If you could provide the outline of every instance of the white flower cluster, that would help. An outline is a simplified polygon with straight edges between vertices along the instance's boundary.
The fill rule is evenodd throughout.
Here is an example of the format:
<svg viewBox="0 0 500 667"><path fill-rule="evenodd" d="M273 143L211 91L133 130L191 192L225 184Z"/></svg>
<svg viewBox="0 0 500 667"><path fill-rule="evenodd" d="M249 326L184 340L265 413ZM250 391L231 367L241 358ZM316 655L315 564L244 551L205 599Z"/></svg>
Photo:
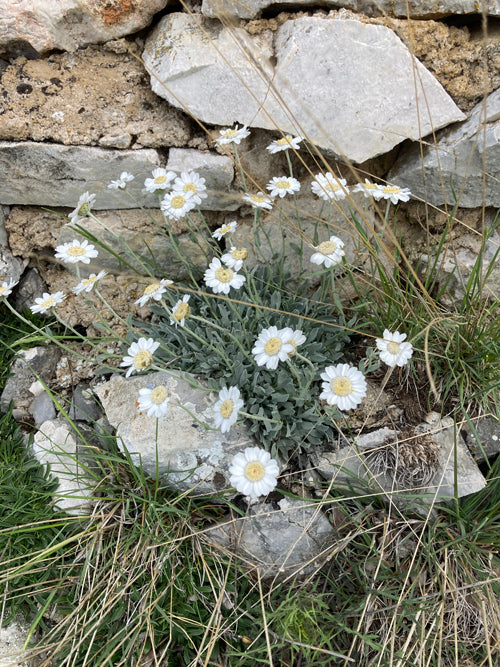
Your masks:
<svg viewBox="0 0 500 667"><path fill-rule="evenodd" d="M182 172L179 177L175 172L160 167L153 170L152 174L152 178L145 178L143 193L148 193L163 192L170 188L171 192L165 192L160 205L162 212L171 220L179 220L184 217L187 213L202 203L202 200L208 196L206 192L205 178L201 177L196 171Z"/></svg>
<svg viewBox="0 0 500 667"><path fill-rule="evenodd" d="M272 326L262 330L255 342L252 353L258 366L264 366L270 370L276 370L277 366L280 361L286 361L293 356L296 351L297 346L305 342L306 338L301 330L294 330L288 327L279 330L276 326Z"/></svg>

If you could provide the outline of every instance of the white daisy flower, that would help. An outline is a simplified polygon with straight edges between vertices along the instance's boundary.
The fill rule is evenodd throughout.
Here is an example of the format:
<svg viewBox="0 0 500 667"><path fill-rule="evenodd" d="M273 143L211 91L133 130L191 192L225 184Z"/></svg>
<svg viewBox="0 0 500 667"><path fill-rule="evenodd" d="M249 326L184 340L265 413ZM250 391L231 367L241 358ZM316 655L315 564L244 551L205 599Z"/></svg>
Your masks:
<svg viewBox="0 0 500 667"><path fill-rule="evenodd" d="M153 193L158 190L165 190L170 184L173 179L178 175L172 171L168 171L163 168L157 168L152 171L153 178L149 178L145 179L143 192L148 192Z"/></svg>
<svg viewBox="0 0 500 667"><path fill-rule="evenodd" d="M185 319L189 317L190 313L190 308L188 304L189 298L190 300L190 295L184 295L184 297L175 304L172 310L170 322L171 325L177 326L179 324L184 327Z"/></svg>
<svg viewBox="0 0 500 667"><path fill-rule="evenodd" d="M241 276L231 268L222 265L221 261L217 258L214 258L210 263L209 268L205 271L204 278L206 285L212 289L214 293L220 293L229 294L230 288L240 289L246 280L245 276Z"/></svg>
<svg viewBox="0 0 500 667"><path fill-rule="evenodd" d="M97 281L98 281L108 274L104 271L100 271L97 275L94 273L90 274L87 278L82 279L78 285L73 289L73 293L77 295L84 291L87 292L91 292Z"/></svg>
<svg viewBox="0 0 500 667"><path fill-rule="evenodd" d="M406 334L401 334L397 331L392 333L386 328L383 334L383 339L376 339L376 343L377 347L380 351L380 359L390 367L398 366L401 367L407 364L413 353L413 348L412 344L408 342L404 342L407 336Z"/></svg>
<svg viewBox="0 0 500 667"><path fill-rule="evenodd" d="M248 448L234 456L229 468L230 478L230 483L239 492L244 494L250 498L256 498L262 495L266 495L272 491L277 485L277 477L279 474L279 468L277 462L271 458L270 454L261 448L255 447Z"/></svg>
<svg viewBox="0 0 500 667"><path fill-rule="evenodd" d="M55 257L66 263L76 263L81 262L89 265L91 259L98 256L98 252L92 244L89 244L86 239L81 242L76 239L72 241L56 247Z"/></svg>
<svg viewBox="0 0 500 667"><path fill-rule="evenodd" d="M246 125L239 128L237 123L234 128L229 128L224 130L220 130L220 137L214 143L219 146L232 143L239 144L241 140L249 136L250 132Z"/></svg>
<svg viewBox="0 0 500 667"><path fill-rule="evenodd" d="M146 303L152 299L156 301L160 301L168 286L172 285L174 281L167 279L162 279L158 282L153 282L146 286L141 297L134 302L142 307L146 306Z"/></svg>
<svg viewBox="0 0 500 667"><path fill-rule="evenodd" d="M9 282L3 281L0 284L0 298L5 298L11 294L13 289L18 283L20 281L15 281L11 279Z"/></svg>
<svg viewBox="0 0 500 667"><path fill-rule="evenodd" d="M371 182L367 179L365 179L365 182L356 184L352 190L352 192L362 192L366 198L372 197L378 201L383 197L380 186L377 184Z"/></svg>
<svg viewBox="0 0 500 667"><path fill-rule="evenodd" d="M258 194L247 194L243 195L242 199L246 202L250 204L253 208L272 209L272 200L268 196L261 192L256 193Z"/></svg>
<svg viewBox="0 0 500 667"><path fill-rule="evenodd" d="M80 196L77 206L69 215L70 220L73 224L77 224L85 219L89 215L92 206L95 200L96 196L95 194L89 194L89 192L86 192Z"/></svg>
<svg viewBox="0 0 500 667"><path fill-rule="evenodd" d="M214 421L216 428L220 429L222 433L228 432L233 424L237 421L238 413L243 407L244 403L240 396L240 390L235 386L228 387L224 387L219 393L218 401L213 405Z"/></svg>
<svg viewBox="0 0 500 667"><path fill-rule="evenodd" d="M178 220L185 216L189 211L196 207L195 197L193 197L191 192L183 193L178 191L174 191L164 196L161 202L161 209L167 216L170 219Z"/></svg>
<svg viewBox="0 0 500 667"><path fill-rule="evenodd" d="M345 179L335 177L330 171L325 174L317 174L311 185L313 193L327 201L331 199L338 201L345 198L349 191Z"/></svg>
<svg viewBox="0 0 500 667"><path fill-rule="evenodd" d="M43 293L42 297L36 298L34 306L30 306L30 310L34 313L44 313L63 301L65 297L64 293L61 290L53 294Z"/></svg>
<svg viewBox="0 0 500 667"><path fill-rule="evenodd" d="M160 418L166 414L168 409L168 403L170 399L170 394L164 385L158 385L152 389L150 388L141 388L139 391L138 408L140 412L146 412L148 416L158 418Z"/></svg>
<svg viewBox="0 0 500 667"><path fill-rule="evenodd" d="M270 196L274 197L278 196L282 198L287 194L292 194L300 190L300 183L297 179L290 177L282 176L280 177L273 177L266 187L266 189L270 190Z"/></svg>
<svg viewBox="0 0 500 667"><path fill-rule="evenodd" d="M327 367L320 377L325 381L322 384L323 391L320 395L320 399L326 400L329 405L335 405L341 410L348 410L356 407L366 395L367 391L367 386L366 381L362 373L354 367L347 364L337 364L339 365Z"/></svg>
<svg viewBox="0 0 500 667"><path fill-rule="evenodd" d="M295 354L297 346L302 344L306 341L306 337L301 330L294 330L288 327L286 327L280 332L287 344L292 345L292 351L288 355L288 357L292 357Z"/></svg>
<svg viewBox="0 0 500 667"><path fill-rule="evenodd" d="M236 220L231 222L223 225L214 231L212 237L220 241L225 235L230 234L234 232L237 226Z"/></svg>
<svg viewBox="0 0 500 667"><path fill-rule="evenodd" d="M127 352L128 356L124 357L120 365L122 367L129 367L125 377L128 377L135 372L140 372L145 370L150 367L153 361L153 353L156 351L160 344L159 342L155 342L152 338L141 338L136 342L132 343Z"/></svg>
<svg viewBox="0 0 500 667"><path fill-rule="evenodd" d="M276 326L272 326L262 330L255 342L252 353L258 366L265 365L267 369L274 370L277 368L279 361L286 361L290 354L294 352L294 346L286 339L286 329L278 330Z"/></svg>
<svg viewBox="0 0 500 667"><path fill-rule="evenodd" d="M400 201L405 202L409 201L411 195L411 191L407 188L399 188L398 186L390 185L384 186L379 186L381 193L382 198L390 200L393 204L397 204Z"/></svg>
<svg viewBox="0 0 500 667"><path fill-rule="evenodd" d="M297 137L293 138L291 135L287 135L277 140L274 140L271 144L267 146L267 150L272 154L282 151L290 149L299 150L300 148L299 143L304 139L301 137Z"/></svg>
<svg viewBox="0 0 500 667"><path fill-rule="evenodd" d="M201 177L198 173L193 171L189 172L182 172L180 177L176 178L172 187L174 192L179 192L186 195L190 194L192 199L195 204L201 204L203 198L207 198L205 182L205 178Z"/></svg>
<svg viewBox="0 0 500 667"><path fill-rule="evenodd" d="M248 257L248 250L244 247L237 247L231 246L230 251L222 255L221 260L227 266L235 271L238 271L242 268L244 260Z"/></svg>
<svg viewBox="0 0 500 667"><path fill-rule="evenodd" d="M128 172L124 171L120 175L119 179L115 181L111 181L107 187L110 189L125 189L128 182L134 180L134 176Z"/></svg>
<svg viewBox="0 0 500 667"><path fill-rule="evenodd" d="M310 261L315 264L320 265L324 263L326 268L329 268L338 264L342 261L342 258L345 254L343 248L345 244L341 239L335 236L331 236L329 241L324 242L313 248L316 252L311 256Z"/></svg>

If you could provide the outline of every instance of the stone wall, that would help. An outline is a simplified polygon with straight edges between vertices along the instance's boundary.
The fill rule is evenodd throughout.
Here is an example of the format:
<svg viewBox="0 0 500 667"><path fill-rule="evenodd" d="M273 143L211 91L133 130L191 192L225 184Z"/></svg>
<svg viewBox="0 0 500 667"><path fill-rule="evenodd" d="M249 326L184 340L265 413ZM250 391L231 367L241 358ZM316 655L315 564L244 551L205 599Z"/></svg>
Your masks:
<svg viewBox="0 0 500 667"><path fill-rule="evenodd" d="M317 148L333 170L353 184L367 176L411 188L415 200L399 207L399 221L410 250L419 249L419 236L442 229L441 213L420 202L447 210L460 198L456 218L468 219L462 230L475 238L500 205L500 43L498 35L499 6L497 1L441 0L437 2L371 2L364 0L322 3L330 9L316 10L306 1L286 2L286 12L280 12L279 2L211 0L186 5L183 11L164 0L146 0L142 3L86 0L54 0L48 9L43 0L16 3L0 0L0 12L5 18L0 29L0 197L6 233L1 239L1 280L33 279L34 267L50 292L61 288L68 273L52 256L55 246L75 236L66 217L85 190L97 194L94 208L106 221L111 237L91 223L88 230L108 243L118 238L140 255L146 242L158 258L159 270L175 278L183 277L163 245L157 197L141 190L152 169L159 166L178 172L193 169L205 176L210 196L204 203L206 220L211 228L235 218L244 222L252 213L241 201L241 184L229 150L213 144L220 128L236 123L249 125L253 133L240 147L240 157L253 189L263 190L268 180L287 167L283 153L271 156L264 148L282 131L305 137L309 148L293 158L295 174L305 182L319 171ZM105 253L88 271L104 268L112 273L113 291L129 301L140 289L132 267ZM124 170L136 175L128 196L106 186ZM176 226L186 252L203 266L204 256L197 256L181 223ZM303 208L311 208L310 194L301 196ZM139 206L151 210L147 217Z"/></svg>

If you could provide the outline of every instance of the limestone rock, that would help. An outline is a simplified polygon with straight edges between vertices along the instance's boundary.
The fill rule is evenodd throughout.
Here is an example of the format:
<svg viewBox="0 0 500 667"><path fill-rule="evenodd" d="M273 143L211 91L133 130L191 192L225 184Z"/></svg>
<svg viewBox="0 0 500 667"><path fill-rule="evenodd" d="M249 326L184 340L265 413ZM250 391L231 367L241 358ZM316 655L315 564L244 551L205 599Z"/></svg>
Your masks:
<svg viewBox="0 0 500 667"><path fill-rule="evenodd" d="M31 60L19 59L7 66L2 75L2 95L0 99L0 140L54 142L72 146L89 145L120 149L185 145L190 138L190 121L186 116L157 97L151 90L147 73L135 52L133 43L125 42L123 53L112 52L109 48L90 47L71 53L55 53L44 59Z"/></svg>
<svg viewBox="0 0 500 667"><path fill-rule="evenodd" d="M440 419L433 412L428 424L424 423L413 429L402 433L386 428L359 436L354 443L336 451L310 455L318 473L336 486L362 488L368 484L371 489L388 495L394 503L416 503L416 498L425 503L441 502L455 497L455 465L457 473L457 498L479 491L486 485L486 481L471 456L460 435L456 435L453 420L449 418Z"/></svg>
<svg viewBox="0 0 500 667"><path fill-rule="evenodd" d="M492 417L483 417L473 421L475 432L474 434L469 424L466 433L466 441L468 446L476 461L483 463L489 459L492 460L500 453L500 422Z"/></svg>
<svg viewBox="0 0 500 667"><path fill-rule="evenodd" d="M39 386L41 381L46 384L53 379L56 366L60 356L60 351L56 346L46 347L39 346L25 350L21 350L11 366L11 376L8 378L0 398L0 412L6 412L11 401L13 401L13 417L17 420L30 419L29 408L35 395L40 392Z"/></svg>
<svg viewBox="0 0 500 667"><path fill-rule="evenodd" d="M7 204L28 204L54 207L61 206L75 208L82 193L86 191L97 195L93 209L117 209L137 207L137 201L147 207L158 206L158 199L152 194L142 195L144 179L150 175L151 170L160 165L161 157L155 149L119 150L80 146L67 146L26 141L22 142L0 142L0 171L4 176L0 181L0 202ZM109 182L117 179L123 170L135 175L135 180L130 183L128 188L136 202L120 190L107 189Z"/></svg>
<svg viewBox="0 0 500 667"><path fill-rule="evenodd" d="M56 418L56 412L53 400L47 391L42 391L36 395L29 408L31 414L35 423L35 426L40 427L45 422Z"/></svg>
<svg viewBox="0 0 500 667"><path fill-rule="evenodd" d="M81 514L87 511L95 484L87 472L85 467L79 459L79 453L76 440L66 422L55 419L44 422L34 437L32 448L34 455L41 464L49 464L52 475L58 479L59 484L54 496L55 502L59 508L69 514L76 515Z"/></svg>
<svg viewBox="0 0 500 667"><path fill-rule="evenodd" d="M21 313L35 303L35 298L40 296L46 291L46 287L37 269L28 269L21 279L19 284L16 288L14 296L14 306L17 311Z"/></svg>
<svg viewBox="0 0 500 667"><path fill-rule="evenodd" d="M2 18L0 33L0 53L7 53L21 42L28 43L37 53L44 53L54 49L72 51L85 44L100 43L141 30L149 24L155 14L166 6L168 0L149 0L145 2L106 0L20 0L14 2L8 0L0 0L0 14Z"/></svg>
<svg viewBox="0 0 500 667"><path fill-rule="evenodd" d="M25 652L24 646L29 637L30 631L30 625L20 616L4 627L0 627L0 667L28 667L29 662L22 659Z"/></svg>
<svg viewBox="0 0 500 667"><path fill-rule="evenodd" d="M8 207L0 206L0 282L13 280L18 282L28 262L20 258L14 257L9 247L7 234L5 226L5 222L8 217L9 211Z"/></svg>
<svg viewBox="0 0 500 667"><path fill-rule="evenodd" d="M500 88L489 95L485 104L479 103L472 111L467 121L438 133L435 144L424 146L422 157L420 144L412 145L401 154L388 176L388 180L410 189L413 194L434 205L442 206L445 202L452 206L455 202L454 191L461 207L470 208L485 206L500 207Z"/></svg>
<svg viewBox="0 0 500 667"><path fill-rule="evenodd" d="M324 543L333 530L331 524L317 506L299 499L285 498L278 502L279 510L269 503L258 503L251 506L246 517L229 522L208 532L208 538L220 546L228 547L246 556L245 561L258 568L263 577L295 573L303 574L315 569L319 563L315 561L324 548Z"/></svg>
<svg viewBox="0 0 500 667"><path fill-rule="evenodd" d="M481 14L483 10L488 15L500 15L500 7L495 0L486 0L480 3L474 0L402 0L326 0L321 4L327 7L344 7L369 16L379 16L384 15L415 18L447 16L453 14ZM209 17L232 16L245 19L258 17L264 9L270 6L274 8L278 5L290 6L290 0L237 0L203 0L202 7L202 13ZM295 8L305 9L318 4L313 0L295 0L293 4Z"/></svg>
<svg viewBox="0 0 500 667"><path fill-rule="evenodd" d="M172 372L165 371L126 378L122 375L113 376L109 381L95 387L95 391L102 403L108 420L115 429L119 447L127 450L136 464L141 464L146 473L155 478L158 457L158 473L164 482L181 491L191 490L194 494L217 493L230 487L228 468L233 455L236 451L255 444L242 426L234 426L229 433L223 434L217 430L206 430L197 420L211 425L211 407L214 402L206 391L190 386L189 375ZM158 420L158 430L156 439L156 419L138 411L137 403L140 388L153 387L159 384L166 386L171 395L167 414Z"/></svg>
<svg viewBox="0 0 500 667"><path fill-rule="evenodd" d="M152 89L175 106L181 106L203 121L221 125L231 125L236 122L258 127L305 135L318 146L357 162L385 153L406 138L416 139L464 117L434 77L420 64L391 30L381 25L369 25L337 13L330 17L304 17L288 21L279 27L274 36L269 30L251 37L242 27L229 29L202 17L174 13L163 18L147 40L144 56L145 65L152 76ZM415 80L419 90L415 95Z"/></svg>

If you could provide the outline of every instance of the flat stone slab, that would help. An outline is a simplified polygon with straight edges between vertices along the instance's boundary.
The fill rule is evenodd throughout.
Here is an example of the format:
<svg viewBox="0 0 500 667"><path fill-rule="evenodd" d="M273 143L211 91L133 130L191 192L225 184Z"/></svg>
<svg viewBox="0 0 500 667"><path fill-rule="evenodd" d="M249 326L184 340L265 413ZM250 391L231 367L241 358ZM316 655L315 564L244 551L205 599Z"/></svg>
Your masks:
<svg viewBox="0 0 500 667"><path fill-rule="evenodd" d="M19 50L20 44L25 43L37 52L42 53L55 49L72 51L85 44L100 43L135 32L147 26L155 14L166 6L168 0L149 0L145 2L97 0L17 0L0 0L0 15L2 19L0 30L0 53Z"/></svg>
<svg viewBox="0 0 500 667"><path fill-rule="evenodd" d="M488 15L500 15L500 7L496 0L488 0L481 2L473 0L329 0L325 0L320 4L327 7L344 7L369 16L389 16L405 18L436 18L453 14L481 14L483 10ZM275 8L282 4L286 10L292 3L288 0L213 0L203 0L201 13L214 19L223 16L230 16L247 19L257 17L267 8L271 6ZM312 6L316 7L318 3L313 0L294 0L293 7L299 9L306 9Z"/></svg>
<svg viewBox="0 0 500 667"><path fill-rule="evenodd" d="M487 99L474 107L467 121L438 133L435 144L431 139L430 145L424 146L422 155L420 145L413 145L402 152L389 174L388 180L402 187L408 187L413 194L438 207L444 204L454 205L456 195L460 207L471 208L483 206L500 207L500 89L496 89Z"/></svg>
<svg viewBox="0 0 500 667"><path fill-rule="evenodd" d="M229 468L233 455L246 447L257 446L241 424L233 426L229 433L223 434L218 430L206 430L200 422L212 424L212 406L215 401L214 395L200 389L193 388L183 375L190 380L190 375L171 372L156 372L127 378L122 375L115 375L107 382L96 387L95 391L102 403L109 423L115 428L119 447L128 451L133 461L152 477L156 477L158 460L158 473L164 482L181 491L191 490L194 494L216 493L231 487L229 480ZM154 387L159 384L166 386L171 396L167 414L158 419L158 429L156 419L138 411L137 402L140 388ZM184 406L191 414L179 406Z"/></svg>
<svg viewBox="0 0 500 667"><path fill-rule="evenodd" d="M315 504L301 499L283 498L276 507L269 503L256 503L249 508L248 516L229 522L208 532L207 537L220 546L232 549L238 553L249 566L259 569L261 576L270 577L287 575L292 573L305 574L318 567L325 544L333 529L327 518Z"/></svg>
<svg viewBox="0 0 500 667"><path fill-rule="evenodd" d="M242 28L226 28L201 16L175 13L164 17L147 39L143 60L151 76L151 84L154 91L175 106L183 108L204 122L227 126L239 123L306 136L318 146L359 163L388 151L405 139L416 139L465 117L435 78L413 56L393 31L383 26L366 24L337 12L329 17L305 17L287 21L273 35L269 30L253 37Z"/></svg>
<svg viewBox="0 0 500 667"><path fill-rule="evenodd" d="M334 452L325 452L311 457L318 473L337 487L371 488L375 492L389 496L394 503L416 503L417 499L427 505L475 493L486 486L486 481L456 430L452 418L441 419L432 412L428 423L424 423L415 428L411 436L406 436L398 442L399 433L386 427L358 437L355 442ZM381 456L391 448L393 454ZM457 481L455 489L455 469Z"/></svg>

